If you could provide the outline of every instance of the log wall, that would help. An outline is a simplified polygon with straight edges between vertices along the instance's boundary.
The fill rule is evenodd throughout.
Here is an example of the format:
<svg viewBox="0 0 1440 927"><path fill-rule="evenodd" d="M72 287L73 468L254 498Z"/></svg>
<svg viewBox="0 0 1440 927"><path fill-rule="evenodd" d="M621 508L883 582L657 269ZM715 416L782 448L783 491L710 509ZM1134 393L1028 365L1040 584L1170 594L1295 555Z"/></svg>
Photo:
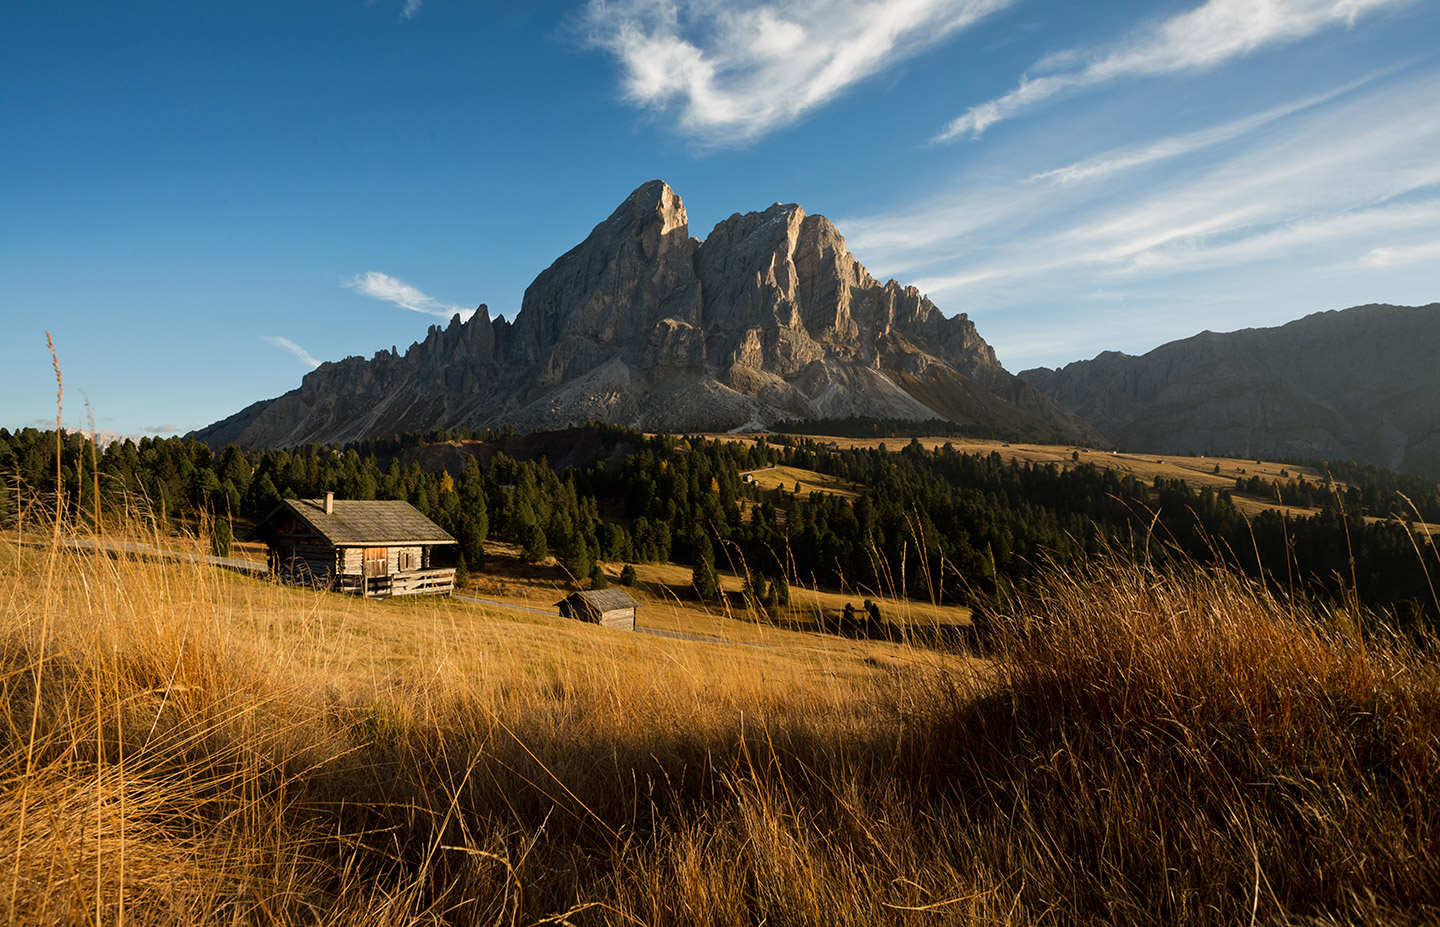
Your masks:
<svg viewBox="0 0 1440 927"><path fill-rule="evenodd" d="M321 587L330 587L337 572L336 552L334 548L317 545L294 545L277 550L275 570L280 579L291 583Z"/></svg>
<svg viewBox="0 0 1440 927"><path fill-rule="evenodd" d="M408 546L392 546L387 548L387 573L392 575L422 569L425 565L424 547L416 545ZM363 569L363 547L348 547L341 549L341 573L361 573Z"/></svg>

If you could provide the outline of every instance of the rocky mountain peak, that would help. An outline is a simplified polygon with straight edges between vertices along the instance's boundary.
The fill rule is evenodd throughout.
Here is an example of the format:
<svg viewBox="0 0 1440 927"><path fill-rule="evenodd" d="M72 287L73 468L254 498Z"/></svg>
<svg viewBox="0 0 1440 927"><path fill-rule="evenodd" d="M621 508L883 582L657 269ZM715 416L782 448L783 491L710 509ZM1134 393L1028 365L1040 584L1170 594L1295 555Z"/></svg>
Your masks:
<svg viewBox="0 0 1440 927"><path fill-rule="evenodd" d="M943 418L1011 435L1104 442L1089 426L1003 370L964 313L948 319L914 287L878 283L850 253L833 223L794 204L777 204L720 221L702 243L690 238L685 206L671 187L656 179L638 187L601 223L533 280L512 323L491 319L484 307L469 321L433 330L403 355L322 365L297 390L196 433L206 440L271 446L337 440L466 424L553 427L598 420L669 431L767 424L810 417Z"/></svg>
<svg viewBox="0 0 1440 927"><path fill-rule="evenodd" d="M600 223L591 234L591 239L598 233L610 238L627 234L634 234L658 244L673 242L678 231L680 237L688 239L688 218L681 198L664 181L652 180L636 188L604 222Z"/></svg>
<svg viewBox="0 0 1440 927"><path fill-rule="evenodd" d="M595 226L586 239L543 271L527 289L515 325L515 344L526 361L540 366L533 388L540 391L583 374L609 359L616 349L642 342L665 313L690 321L698 314L698 289L692 259L696 243L689 237L688 219L679 196L658 179L635 189L607 219Z"/></svg>

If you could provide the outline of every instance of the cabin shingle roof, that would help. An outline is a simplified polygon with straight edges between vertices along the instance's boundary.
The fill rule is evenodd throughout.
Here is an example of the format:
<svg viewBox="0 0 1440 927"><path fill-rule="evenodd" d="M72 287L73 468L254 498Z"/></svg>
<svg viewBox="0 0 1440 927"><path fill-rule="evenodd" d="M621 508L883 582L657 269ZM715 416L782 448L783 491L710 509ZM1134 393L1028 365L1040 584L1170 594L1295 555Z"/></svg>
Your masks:
<svg viewBox="0 0 1440 927"><path fill-rule="evenodd" d="M258 525L252 534L257 534L279 513L287 509L335 546L373 545L377 546L400 543L455 544L455 539L407 502L395 500L333 500L332 514L326 514L324 499L288 499Z"/></svg>
<svg viewBox="0 0 1440 927"><path fill-rule="evenodd" d="M565 598L562 602L567 601L578 600L589 604L597 610L603 612L619 609L626 609L635 608L638 604L628 593L619 589L606 589L602 590L590 590L573 593Z"/></svg>

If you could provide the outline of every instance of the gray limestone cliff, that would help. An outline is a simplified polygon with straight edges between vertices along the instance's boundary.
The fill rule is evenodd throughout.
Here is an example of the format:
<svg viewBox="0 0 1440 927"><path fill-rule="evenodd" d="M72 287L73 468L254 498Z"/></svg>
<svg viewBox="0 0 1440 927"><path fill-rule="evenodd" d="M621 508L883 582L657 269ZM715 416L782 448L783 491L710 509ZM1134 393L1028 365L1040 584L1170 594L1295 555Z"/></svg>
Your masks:
<svg viewBox="0 0 1440 927"><path fill-rule="evenodd" d="M322 364L290 392L193 433L209 443L267 447L354 440L438 428L511 424L524 429L557 428L594 420L668 431L772 426L785 420L858 416L893 419L943 419L1018 438L1105 443L1096 430L1005 370L965 314L947 318L915 288L876 281L849 252L832 223L797 206L776 204L762 212L733 215L715 226L703 243L690 236L684 204L666 184L653 180L637 189L581 243L560 257L528 286L513 323L491 318L483 305L471 319L435 327L401 356L392 352Z"/></svg>
<svg viewBox="0 0 1440 927"><path fill-rule="evenodd" d="M1093 423L1120 446L1143 452L1354 460L1440 479L1440 303L1421 307L1371 305L1314 314L1281 326L1219 334L1208 332L1161 346L1140 357L1111 352L1058 369L1038 368L1019 375L1065 407Z"/></svg>

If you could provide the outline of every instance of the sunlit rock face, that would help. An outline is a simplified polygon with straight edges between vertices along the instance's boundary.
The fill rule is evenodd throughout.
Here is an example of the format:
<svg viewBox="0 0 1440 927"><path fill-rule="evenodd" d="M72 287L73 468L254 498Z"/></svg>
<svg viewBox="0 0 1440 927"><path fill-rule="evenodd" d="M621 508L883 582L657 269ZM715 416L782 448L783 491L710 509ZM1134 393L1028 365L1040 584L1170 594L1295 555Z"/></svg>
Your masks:
<svg viewBox="0 0 1440 927"><path fill-rule="evenodd" d="M297 389L193 433L208 443L268 447L355 440L439 428L509 424L525 429L557 428L596 420L666 431L763 428L788 420L858 416L892 419L943 419L1018 438L1105 443L1101 434L1005 370L965 314L947 318L916 288L876 281L847 251L843 237L828 220L791 204L731 217L715 225L703 243L691 237L684 205L674 191L658 179L640 186L583 240L536 277L512 323L492 318L483 304L471 319L435 327L401 356L390 352L320 365Z"/></svg>

